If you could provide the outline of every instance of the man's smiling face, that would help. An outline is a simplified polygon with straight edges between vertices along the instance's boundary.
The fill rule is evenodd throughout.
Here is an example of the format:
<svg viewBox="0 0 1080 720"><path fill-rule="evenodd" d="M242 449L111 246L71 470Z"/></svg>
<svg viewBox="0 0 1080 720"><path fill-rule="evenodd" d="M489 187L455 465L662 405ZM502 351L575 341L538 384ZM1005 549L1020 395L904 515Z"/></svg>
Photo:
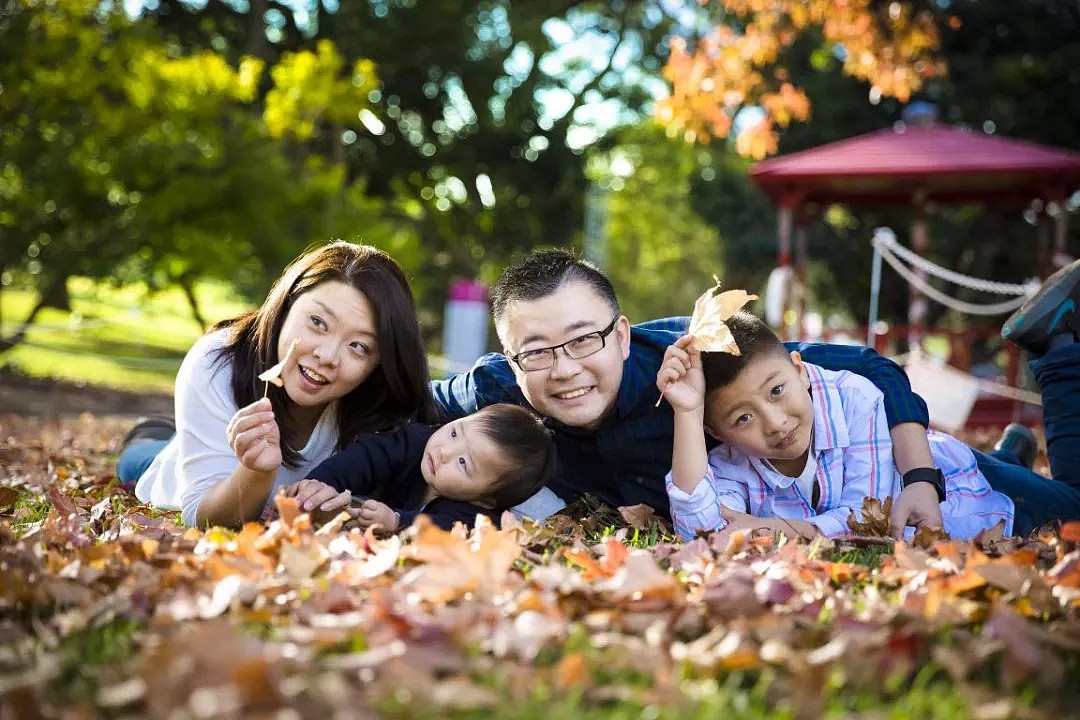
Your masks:
<svg viewBox="0 0 1080 720"><path fill-rule="evenodd" d="M602 332L614 323L613 331L604 338L604 347L594 354L577 359L570 358L564 349L555 350L555 363L549 368L526 372L511 360L517 381L525 397L535 410L568 426L595 430L614 408L622 378L623 364L629 354L630 336L629 321L622 315L617 316L608 303L584 282L570 281L550 295L533 300L517 301L507 309L498 329L506 354L513 357L523 352L556 346L587 334Z"/></svg>

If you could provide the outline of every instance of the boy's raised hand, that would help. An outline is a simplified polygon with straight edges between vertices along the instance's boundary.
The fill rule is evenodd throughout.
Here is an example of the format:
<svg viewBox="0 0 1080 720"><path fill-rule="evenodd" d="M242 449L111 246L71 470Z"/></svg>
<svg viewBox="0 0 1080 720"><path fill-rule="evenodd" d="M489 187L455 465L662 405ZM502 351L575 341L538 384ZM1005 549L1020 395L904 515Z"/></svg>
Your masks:
<svg viewBox="0 0 1080 720"><path fill-rule="evenodd" d="M694 337L686 334L668 348L657 376L657 386L663 396L676 412L687 412L703 410L705 394L705 380L702 368L700 352L693 344Z"/></svg>

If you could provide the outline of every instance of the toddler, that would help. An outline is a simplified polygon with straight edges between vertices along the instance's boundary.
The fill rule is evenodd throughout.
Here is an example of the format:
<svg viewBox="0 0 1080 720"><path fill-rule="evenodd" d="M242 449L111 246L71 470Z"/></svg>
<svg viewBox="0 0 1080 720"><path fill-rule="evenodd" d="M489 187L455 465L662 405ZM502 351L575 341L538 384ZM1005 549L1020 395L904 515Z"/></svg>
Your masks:
<svg viewBox="0 0 1080 720"><path fill-rule="evenodd" d="M554 470L554 446L550 433L535 415L520 406L496 403L438 428L412 423L392 432L362 434L357 440L313 469L308 477L283 489L284 494L295 497L302 511L311 512L319 519L329 519L345 508L353 518L348 525L363 528L376 525L393 532L411 524L419 512L427 513L435 524L449 530L457 520L471 527L477 513L487 514L497 522L499 513L526 500L545 485Z"/></svg>

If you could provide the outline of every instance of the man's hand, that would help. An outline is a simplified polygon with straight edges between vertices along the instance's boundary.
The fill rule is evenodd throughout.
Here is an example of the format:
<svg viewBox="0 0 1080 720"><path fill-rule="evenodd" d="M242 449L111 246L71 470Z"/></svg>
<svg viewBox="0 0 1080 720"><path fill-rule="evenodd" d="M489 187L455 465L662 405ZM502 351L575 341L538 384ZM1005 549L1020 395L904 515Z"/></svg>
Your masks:
<svg viewBox="0 0 1080 720"><path fill-rule="evenodd" d="M912 526L917 529L923 527L942 527L943 523L937 491L931 483L925 482L915 482L904 489L894 501L891 518L892 533L895 538L902 538L905 526Z"/></svg>

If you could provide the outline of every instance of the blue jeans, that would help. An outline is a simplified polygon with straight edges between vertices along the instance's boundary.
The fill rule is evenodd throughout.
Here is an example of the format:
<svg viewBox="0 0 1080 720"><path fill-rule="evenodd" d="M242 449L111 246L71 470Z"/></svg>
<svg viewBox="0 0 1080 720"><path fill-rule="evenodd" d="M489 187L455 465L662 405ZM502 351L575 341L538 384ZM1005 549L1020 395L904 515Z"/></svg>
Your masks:
<svg viewBox="0 0 1080 720"><path fill-rule="evenodd" d="M1043 418L1052 479L1048 479L1021 466L1011 453L974 453L979 467L993 489L1012 498L1016 507L1014 534L1025 535L1047 523L1059 519L1064 521L1080 519L1080 343L1075 343L1050 352L1029 364L1043 397Z"/></svg>
<svg viewBox="0 0 1080 720"><path fill-rule="evenodd" d="M168 440L157 440L147 439L133 442L123 449L117 460L117 476L123 486L133 488L140 478L157 456L169 442Z"/></svg>

